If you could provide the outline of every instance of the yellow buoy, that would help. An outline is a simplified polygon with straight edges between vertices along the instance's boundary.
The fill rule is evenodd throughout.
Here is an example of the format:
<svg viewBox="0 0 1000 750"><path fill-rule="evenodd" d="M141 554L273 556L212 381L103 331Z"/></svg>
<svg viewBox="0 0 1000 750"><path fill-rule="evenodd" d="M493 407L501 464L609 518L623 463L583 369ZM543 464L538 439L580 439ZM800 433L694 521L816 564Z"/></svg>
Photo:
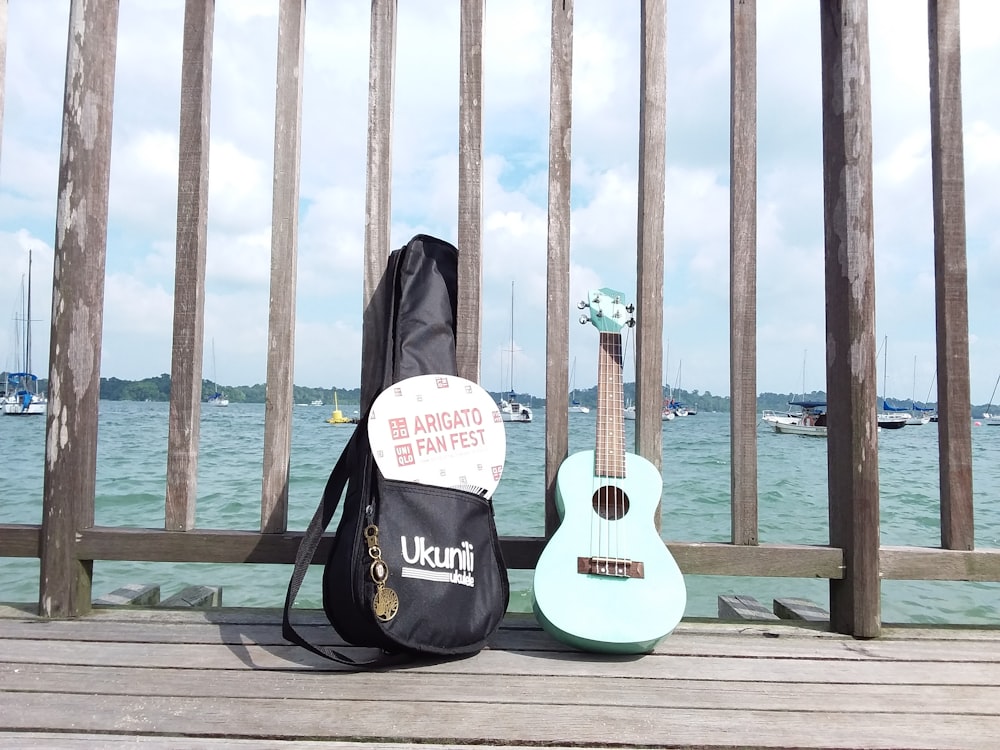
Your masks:
<svg viewBox="0 0 1000 750"><path fill-rule="evenodd" d="M334 409L330 417L326 421L331 424L350 424L354 423L354 420L344 416L342 412L339 408L336 391L334 391Z"/></svg>

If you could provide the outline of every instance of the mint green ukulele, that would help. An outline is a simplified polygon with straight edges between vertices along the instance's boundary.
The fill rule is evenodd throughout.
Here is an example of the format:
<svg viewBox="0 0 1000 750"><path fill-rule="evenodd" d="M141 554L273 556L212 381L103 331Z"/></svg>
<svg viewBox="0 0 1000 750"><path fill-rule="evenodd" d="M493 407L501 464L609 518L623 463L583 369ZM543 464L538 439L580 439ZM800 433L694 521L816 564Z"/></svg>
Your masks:
<svg viewBox="0 0 1000 750"><path fill-rule="evenodd" d="M535 614L544 629L557 639L581 650L614 653L647 653L681 621L686 603L686 589L682 573L655 529L654 515L662 490L662 478L655 466L643 457L625 452L621 328L633 325L632 308L624 306L620 292L604 288L588 294L589 320L600 332L596 450L576 453L562 462L556 480L556 505L562 522L545 547L535 568L533 586Z"/></svg>

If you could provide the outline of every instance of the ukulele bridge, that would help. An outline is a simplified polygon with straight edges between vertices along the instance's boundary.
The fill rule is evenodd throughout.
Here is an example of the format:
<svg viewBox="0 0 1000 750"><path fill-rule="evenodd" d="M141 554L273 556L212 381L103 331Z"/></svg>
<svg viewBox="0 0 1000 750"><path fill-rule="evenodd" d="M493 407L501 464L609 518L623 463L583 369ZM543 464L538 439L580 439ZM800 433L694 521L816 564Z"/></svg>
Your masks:
<svg viewBox="0 0 1000 750"><path fill-rule="evenodd" d="M591 556L593 557L578 557L578 573L618 578L644 578L644 566L642 562L625 558L605 557Z"/></svg>

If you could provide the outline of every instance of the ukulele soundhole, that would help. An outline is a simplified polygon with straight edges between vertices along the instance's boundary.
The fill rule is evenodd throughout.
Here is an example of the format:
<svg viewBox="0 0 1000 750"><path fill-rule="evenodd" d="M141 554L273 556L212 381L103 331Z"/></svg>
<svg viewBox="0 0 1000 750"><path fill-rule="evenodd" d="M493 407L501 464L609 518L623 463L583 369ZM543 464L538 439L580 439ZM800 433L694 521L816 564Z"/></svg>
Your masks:
<svg viewBox="0 0 1000 750"><path fill-rule="evenodd" d="M592 505L595 512L604 520L617 520L624 517L628 513L629 507L629 500L627 494L619 487L605 486L598 489L592 497Z"/></svg>

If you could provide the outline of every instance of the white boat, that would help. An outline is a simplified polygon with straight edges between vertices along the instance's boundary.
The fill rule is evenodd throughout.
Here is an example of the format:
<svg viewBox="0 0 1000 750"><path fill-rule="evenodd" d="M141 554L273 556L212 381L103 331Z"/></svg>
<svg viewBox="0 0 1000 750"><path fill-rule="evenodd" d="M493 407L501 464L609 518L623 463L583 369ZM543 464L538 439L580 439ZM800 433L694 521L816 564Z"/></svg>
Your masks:
<svg viewBox="0 0 1000 750"><path fill-rule="evenodd" d="M45 415L47 411L47 397L38 391L38 377L31 372L31 336L30 332L31 314L31 250L29 255L25 302L23 317L19 320L23 349L18 355L23 354L23 361L19 362L22 368L21 372L6 372L2 385L2 395L0 395L0 413L12 416L30 416Z"/></svg>
<svg viewBox="0 0 1000 750"><path fill-rule="evenodd" d="M624 407L623 415L625 420L636 420L636 408L634 404L629 404ZM674 413L666 404L661 411L661 421L670 421L674 420L676 415Z"/></svg>
<svg viewBox="0 0 1000 750"><path fill-rule="evenodd" d="M514 392L511 391L508 399L500 399L499 406L502 421L507 422L532 422L533 418L533 414L530 407L517 401Z"/></svg>
<svg viewBox="0 0 1000 750"><path fill-rule="evenodd" d="M886 429L899 429L906 426L914 416L904 408L892 407L883 399L882 411L877 414L877 422L879 427Z"/></svg>
<svg viewBox="0 0 1000 750"><path fill-rule="evenodd" d="M6 373L5 391L0 398L0 406L2 406L2 414L13 416L46 415L47 410L47 399L45 395L38 392L38 378L34 374L25 372Z"/></svg>
<svg viewBox="0 0 1000 750"><path fill-rule="evenodd" d="M915 400L916 373L917 365L917 359L914 355L913 376L913 388L911 395L910 417L907 421L907 425L913 425L917 426L927 424L931 421L931 413L935 410L927 408L917 407Z"/></svg>
<svg viewBox="0 0 1000 750"><path fill-rule="evenodd" d="M323 406L323 402L322 399L315 399L310 402L309 406Z"/></svg>
<svg viewBox="0 0 1000 750"><path fill-rule="evenodd" d="M666 394L661 409L661 421L673 421L676 417L675 407L676 403L673 398L673 386L665 383ZM666 357L664 371L666 373L669 366L669 340L667 346Z"/></svg>
<svg viewBox="0 0 1000 750"><path fill-rule="evenodd" d="M883 342L882 351L884 352L882 409L877 415L877 423L880 428L887 429L899 429L906 426L908 421L913 416L904 408L894 407L890 406L886 400L887 388L887 335Z"/></svg>
<svg viewBox="0 0 1000 750"><path fill-rule="evenodd" d="M529 423L533 421L533 414L530 407L517 401L513 385L513 369L515 348L514 343L514 281L511 285L511 329L509 371L510 390L507 398L501 398L498 403L502 421L512 423Z"/></svg>
<svg viewBox="0 0 1000 750"><path fill-rule="evenodd" d="M797 406L801 408L801 412L796 415L789 411L784 414L771 414L775 417L774 421L769 421L776 433L818 437L827 437L825 402L811 401L788 402L792 406Z"/></svg>
<svg viewBox="0 0 1000 750"><path fill-rule="evenodd" d="M216 379L215 362L215 353L214 340L213 338L212 347L213 373L213 386L215 389L213 393L207 400L207 405L214 407L227 407L229 404L229 400L225 394L218 390L218 384Z"/></svg>
<svg viewBox="0 0 1000 750"><path fill-rule="evenodd" d="M585 414L590 412L589 407L582 405L576 397L575 384L575 374L576 360L574 357L573 366L571 372L571 400L568 409L568 413L580 413Z"/></svg>
<svg viewBox="0 0 1000 750"><path fill-rule="evenodd" d="M801 419L802 415L801 411L797 412L788 411L780 412L768 409L762 410L762 421L771 426L777 423L788 424L795 424Z"/></svg>
<svg viewBox="0 0 1000 750"><path fill-rule="evenodd" d="M996 413L992 412L993 404L993 399L995 398L998 385L1000 385L1000 375L998 375L987 409L983 413L983 417L985 425L990 426L1000 426L1000 412Z"/></svg>
<svg viewBox="0 0 1000 750"><path fill-rule="evenodd" d="M768 409L763 409L761 418L765 425L772 427L776 424L794 425L800 423L803 417L802 408L797 411L788 410L784 411L779 411ZM806 364L807 350L803 353L802 376L802 399L805 400L806 370ZM790 405L800 404L802 402L796 401L791 401Z"/></svg>
<svg viewBox="0 0 1000 750"><path fill-rule="evenodd" d="M668 407L675 417L680 417L690 416L691 411L690 407L674 399L674 392L675 388L680 391L682 367L683 362L680 360L678 366L676 379L676 383L669 388L669 403Z"/></svg>
<svg viewBox="0 0 1000 750"><path fill-rule="evenodd" d="M211 395L207 401L207 406L218 407L227 407L229 404L229 399L222 393L217 391Z"/></svg>

